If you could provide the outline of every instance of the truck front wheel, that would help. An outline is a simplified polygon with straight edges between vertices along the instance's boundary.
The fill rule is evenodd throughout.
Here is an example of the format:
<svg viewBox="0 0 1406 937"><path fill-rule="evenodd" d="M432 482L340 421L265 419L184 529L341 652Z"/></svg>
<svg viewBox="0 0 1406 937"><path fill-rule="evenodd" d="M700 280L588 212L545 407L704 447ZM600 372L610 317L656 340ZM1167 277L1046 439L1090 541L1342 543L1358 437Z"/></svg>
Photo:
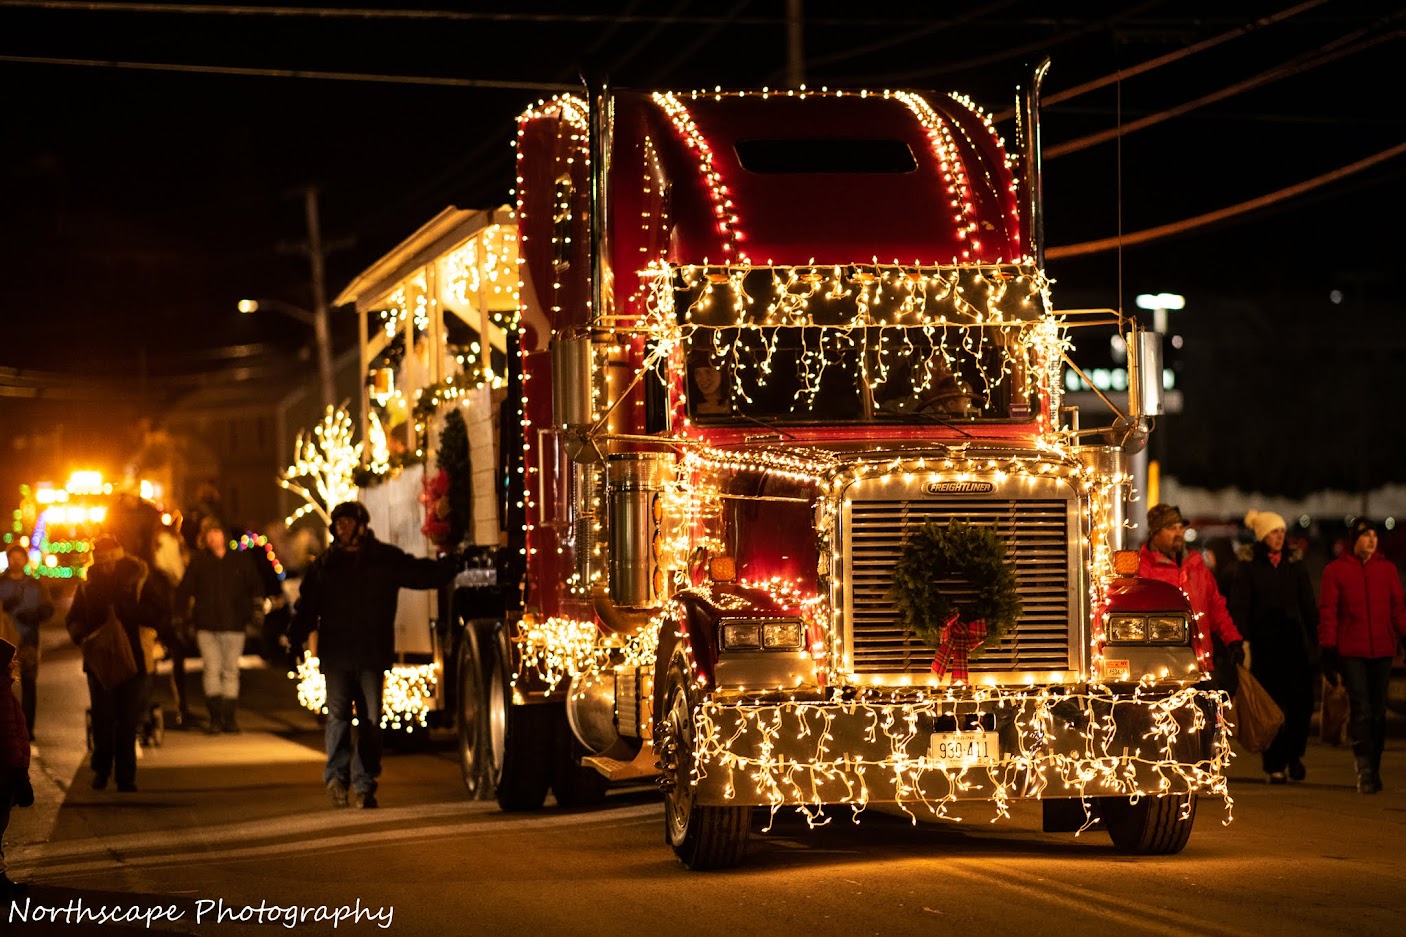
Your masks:
<svg viewBox="0 0 1406 937"><path fill-rule="evenodd" d="M1189 840L1196 813L1197 799L1195 794L1144 796L1135 803L1126 798L1103 798L1099 811L1115 847L1124 852L1147 855L1165 855L1179 853Z"/></svg>
<svg viewBox="0 0 1406 937"><path fill-rule="evenodd" d="M483 653L485 645L491 647L492 631L476 622L463 622L456 665L457 687L457 704L456 723L462 775L468 794L477 800L493 797L502 762L505 725L506 700L500 687L496 694L488 688L496 682L493 677L494 657Z"/></svg>
<svg viewBox="0 0 1406 937"><path fill-rule="evenodd" d="M504 718L501 769L497 785L497 800L504 811L524 811L540 809L544 804L550 782L555 735L555 714L560 711L560 704L512 705L510 675L514 672L507 639L500 631L493 642L495 654L494 665L489 674L489 699L502 701Z"/></svg>
<svg viewBox="0 0 1406 937"><path fill-rule="evenodd" d="M694 715L696 709L695 690L685 667L676 659L670 668L665 696L665 715L662 727L661 757L665 795L666 839L686 866L693 871L737 866L744 857L750 826L750 808L745 806L706 806L695 803L692 773L696 751Z"/></svg>

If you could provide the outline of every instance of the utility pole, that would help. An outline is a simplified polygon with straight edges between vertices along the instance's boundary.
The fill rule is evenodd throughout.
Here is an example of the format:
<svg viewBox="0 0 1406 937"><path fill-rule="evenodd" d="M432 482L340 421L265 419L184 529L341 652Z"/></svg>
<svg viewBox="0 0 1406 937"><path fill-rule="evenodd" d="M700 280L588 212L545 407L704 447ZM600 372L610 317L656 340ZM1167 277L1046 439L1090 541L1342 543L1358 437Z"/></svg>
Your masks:
<svg viewBox="0 0 1406 937"><path fill-rule="evenodd" d="M803 31L803 0L787 0L786 5L787 29L787 56L786 77L788 88L799 89L805 82Z"/></svg>
<svg viewBox="0 0 1406 937"><path fill-rule="evenodd" d="M317 349L319 376L324 407L332 408L337 405L332 363L330 330L325 292L325 254L321 238L317 187L309 186L304 189L305 210L308 233L307 252L311 266L313 310L313 322Z"/></svg>

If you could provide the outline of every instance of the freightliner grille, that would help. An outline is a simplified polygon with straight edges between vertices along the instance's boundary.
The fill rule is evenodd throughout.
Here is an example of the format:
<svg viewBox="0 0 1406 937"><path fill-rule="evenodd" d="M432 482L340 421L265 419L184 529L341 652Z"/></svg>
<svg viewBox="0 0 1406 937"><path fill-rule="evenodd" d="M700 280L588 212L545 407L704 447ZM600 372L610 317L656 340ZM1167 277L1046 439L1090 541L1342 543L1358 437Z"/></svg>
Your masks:
<svg viewBox="0 0 1406 937"><path fill-rule="evenodd" d="M928 520L944 525L956 518L975 525L994 525L1013 556L1022 611L1018 624L999 641L971 658L971 672L1062 671L1076 666L1070 639L1071 600L1068 501L991 499L970 500L852 501L849 517L851 606L849 644L854 674L927 674L935 651L898 621L894 605L886 596L905 538ZM958 603L974 594L969 585L953 582L943 589Z"/></svg>

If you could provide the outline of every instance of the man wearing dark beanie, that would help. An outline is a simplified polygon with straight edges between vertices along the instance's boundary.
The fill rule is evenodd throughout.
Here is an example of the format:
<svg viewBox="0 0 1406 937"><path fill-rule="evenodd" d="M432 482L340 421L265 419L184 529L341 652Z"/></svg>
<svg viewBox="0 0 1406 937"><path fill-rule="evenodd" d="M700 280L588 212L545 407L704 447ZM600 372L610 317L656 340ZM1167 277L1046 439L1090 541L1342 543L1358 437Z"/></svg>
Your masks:
<svg viewBox="0 0 1406 937"><path fill-rule="evenodd" d="M1149 509L1147 524L1148 536L1140 551L1140 577L1164 581L1177 587L1187 596L1199 626L1192 641L1203 670L1211 672L1216 686L1234 696L1238 689L1238 668L1245 660L1242 637L1235 625L1211 572L1198 551L1185 549L1184 534L1187 525L1176 506L1160 504Z"/></svg>
<svg viewBox="0 0 1406 937"><path fill-rule="evenodd" d="M1319 636L1325 678L1336 683L1339 674L1348 693L1350 705L1349 726L1357 772L1358 792L1373 795L1381 790L1380 764L1385 742L1388 685L1398 637L1406 635L1406 607L1401 580L1395 565L1377 552L1378 540L1376 525L1367 518L1357 518L1349 530L1344 551L1324 568L1319 599Z"/></svg>

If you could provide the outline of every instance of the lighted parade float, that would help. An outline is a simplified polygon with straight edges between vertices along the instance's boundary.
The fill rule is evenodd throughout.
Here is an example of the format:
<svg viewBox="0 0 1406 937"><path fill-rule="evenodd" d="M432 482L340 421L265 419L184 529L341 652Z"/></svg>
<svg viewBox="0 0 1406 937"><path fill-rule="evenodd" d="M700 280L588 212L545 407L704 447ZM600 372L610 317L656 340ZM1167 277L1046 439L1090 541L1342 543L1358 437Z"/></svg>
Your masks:
<svg viewBox="0 0 1406 937"><path fill-rule="evenodd" d="M1008 817L1016 800L1042 800L1045 830L1075 832L1101 826L1130 853L1177 853L1188 841L1200 795L1229 803L1224 697L1209 686L1210 641L1179 590L1136 578L1135 556L1125 551L1128 456L1143 446L1160 404L1158 338L1121 319L1132 371L1130 403L1113 426L1086 428L1060 398L1073 327L1117 314L1056 310L1042 260L1037 102L1028 90L1018 114L1019 158L1009 156L991 118L964 97L907 92L791 91L644 93L599 89L540 102L518 119L516 206L486 211L447 210L349 284L337 302L357 308L365 373L357 494L369 506L377 535L419 555L456 551L467 559L456 585L440 595L404 592L397 628L400 692L384 721L456 728L467 788L512 810L600 801L610 781L658 779L668 841L689 868L731 866L743 860L756 808L798 810L815 823L886 802L921 818Z"/></svg>

